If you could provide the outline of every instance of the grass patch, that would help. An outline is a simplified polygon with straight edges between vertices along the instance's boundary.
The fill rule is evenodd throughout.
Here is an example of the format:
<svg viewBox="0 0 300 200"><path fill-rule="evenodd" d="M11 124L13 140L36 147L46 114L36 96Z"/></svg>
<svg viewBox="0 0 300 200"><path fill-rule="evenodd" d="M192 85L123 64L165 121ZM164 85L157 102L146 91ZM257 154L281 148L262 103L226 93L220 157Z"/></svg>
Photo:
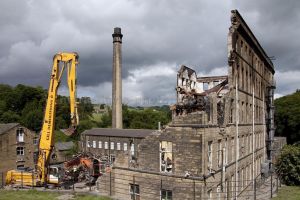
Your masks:
<svg viewBox="0 0 300 200"><path fill-rule="evenodd" d="M33 200L31 199L38 200L54 200L61 194L50 192L45 192L34 190L26 190L28 191L20 190L0 190L0 200L6 200L10 199L21 200Z"/></svg>
<svg viewBox="0 0 300 200"><path fill-rule="evenodd" d="M0 190L0 200L7 200L11 199L16 200L33 200L31 199L38 200L57 200L59 196L65 195L64 193L52 192L43 191L31 190ZM108 197L101 197L93 195L75 194L73 199L78 200L112 200Z"/></svg>
<svg viewBox="0 0 300 200"><path fill-rule="evenodd" d="M279 190L277 196L277 197L271 199L274 200L299 200L300 198L300 187L298 186L282 186Z"/></svg>

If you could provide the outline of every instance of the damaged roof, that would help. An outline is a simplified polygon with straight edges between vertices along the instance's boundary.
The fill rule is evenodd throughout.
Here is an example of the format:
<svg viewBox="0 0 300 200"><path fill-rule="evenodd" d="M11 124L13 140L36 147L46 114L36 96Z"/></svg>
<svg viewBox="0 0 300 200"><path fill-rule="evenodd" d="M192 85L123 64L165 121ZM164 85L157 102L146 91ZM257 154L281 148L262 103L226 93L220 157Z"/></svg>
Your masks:
<svg viewBox="0 0 300 200"><path fill-rule="evenodd" d="M192 69L184 65L182 65L179 71L177 72L179 73L183 73L186 69L188 73L189 78L194 72L196 75L196 72Z"/></svg>
<svg viewBox="0 0 300 200"><path fill-rule="evenodd" d="M94 129L87 130L82 133L84 135L101 136L120 137L125 137L140 138L144 138L154 132L155 132L155 130L145 129L122 129L104 128L92 128Z"/></svg>
<svg viewBox="0 0 300 200"><path fill-rule="evenodd" d="M6 124L0 124L0 135L6 132L15 127L19 125L19 123L8 123Z"/></svg>

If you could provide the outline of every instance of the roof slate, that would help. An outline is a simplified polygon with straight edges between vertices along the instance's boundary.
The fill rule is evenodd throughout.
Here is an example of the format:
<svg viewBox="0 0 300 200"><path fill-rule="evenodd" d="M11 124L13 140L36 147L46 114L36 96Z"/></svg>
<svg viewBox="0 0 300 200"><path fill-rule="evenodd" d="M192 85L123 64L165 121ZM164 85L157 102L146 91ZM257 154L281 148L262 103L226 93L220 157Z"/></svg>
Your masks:
<svg viewBox="0 0 300 200"><path fill-rule="evenodd" d="M82 133L84 135L102 136L121 137L127 137L140 138L144 138L154 132L155 132L155 130L145 129L122 129L104 128L92 128L94 129L87 130Z"/></svg>
<svg viewBox="0 0 300 200"><path fill-rule="evenodd" d="M3 134L16 126L20 124L18 123L8 123L6 124L0 124L0 135Z"/></svg>
<svg viewBox="0 0 300 200"><path fill-rule="evenodd" d="M55 149L59 150L60 151L68 150L73 149L71 148L75 145L74 144L71 140L70 142L59 142L55 143Z"/></svg>

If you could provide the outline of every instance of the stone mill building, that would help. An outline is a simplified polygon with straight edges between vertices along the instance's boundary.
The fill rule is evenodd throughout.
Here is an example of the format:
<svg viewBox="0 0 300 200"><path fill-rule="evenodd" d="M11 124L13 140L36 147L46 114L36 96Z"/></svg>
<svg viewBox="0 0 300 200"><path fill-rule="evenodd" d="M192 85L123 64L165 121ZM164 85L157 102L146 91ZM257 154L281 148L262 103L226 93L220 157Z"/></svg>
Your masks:
<svg viewBox="0 0 300 200"><path fill-rule="evenodd" d="M198 77L196 72L190 67L182 65L178 71L176 91L177 97L177 103L171 106L172 114L172 120L163 130L149 131L141 130L139 135L137 130L125 131L123 136L121 130L117 131L98 129L93 129L85 132L82 141L82 149L98 148L107 148L106 154L110 153L109 149L113 148L114 156L112 162L111 170L98 179L97 187L101 194L111 196L117 199L209 199L242 198L247 188L252 187L253 180L262 173L267 173L272 159L272 142L274 137L273 102L273 97L275 86L274 76L275 70L272 62L254 35L237 10L232 10L231 15L231 24L228 35L228 73L223 76ZM138 141L132 150L133 141ZM111 140L104 141L104 137ZM125 149L123 143L127 143Z"/></svg>

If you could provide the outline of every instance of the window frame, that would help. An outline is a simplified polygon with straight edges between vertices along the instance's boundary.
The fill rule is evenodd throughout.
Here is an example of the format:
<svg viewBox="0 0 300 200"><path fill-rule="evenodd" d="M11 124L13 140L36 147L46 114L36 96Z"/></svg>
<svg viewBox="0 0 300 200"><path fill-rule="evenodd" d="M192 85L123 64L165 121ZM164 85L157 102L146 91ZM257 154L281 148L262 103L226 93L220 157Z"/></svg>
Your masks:
<svg viewBox="0 0 300 200"><path fill-rule="evenodd" d="M140 198L140 189L138 184L136 184L130 183L129 186L129 192L131 200L139 200Z"/></svg>
<svg viewBox="0 0 300 200"><path fill-rule="evenodd" d="M23 147L17 147L16 150L16 155L23 156L25 155L25 148Z"/></svg>
<svg viewBox="0 0 300 200"><path fill-rule="evenodd" d="M160 194L162 195L160 196L161 198L159 199L164 200L172 200L173 199L173 195L172 190L161 189ZM163 198L163 192L165 192L165 198Z"/></svg>

